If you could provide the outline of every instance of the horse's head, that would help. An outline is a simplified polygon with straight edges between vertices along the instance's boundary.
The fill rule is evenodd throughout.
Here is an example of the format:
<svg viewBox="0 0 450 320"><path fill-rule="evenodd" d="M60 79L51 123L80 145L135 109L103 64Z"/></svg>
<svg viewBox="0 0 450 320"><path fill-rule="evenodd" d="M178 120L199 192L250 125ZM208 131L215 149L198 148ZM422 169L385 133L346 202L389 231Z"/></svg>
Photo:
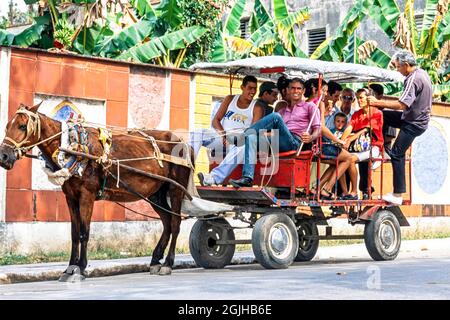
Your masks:
<svg viewBox="0 0 450 320"><path fill-rule="evenodd" d="M21 104L11 120L7 124L5 137L0 146L0 166L8 170L12 169L16 160L20 159L30 148L28 148L39 141L41 128L39 115L38 115L37 111L42 102L32 107L28 107L22 104Z"/></svg>

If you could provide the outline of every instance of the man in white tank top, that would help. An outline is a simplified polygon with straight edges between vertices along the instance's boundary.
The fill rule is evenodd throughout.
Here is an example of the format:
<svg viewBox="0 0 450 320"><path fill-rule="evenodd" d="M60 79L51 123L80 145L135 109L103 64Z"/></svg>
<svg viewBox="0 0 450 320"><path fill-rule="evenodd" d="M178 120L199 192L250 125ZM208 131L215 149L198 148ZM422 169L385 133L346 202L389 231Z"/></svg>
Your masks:
<svg viewBox="0 0 450 320"><path fill-rule="evenodd" d="M253 99L256 93L257 85L257 79L253 76L245 76L241 85L242 95L228 95L222 103L212 121L212 126L215 130L213 139L210 138L211 142L206 146L214 152L216 162L220 162L220 165L212 170L210 174L203 173L199 173L199 177L201 185L206 185L221 184L231 173L239 163L243 163L244 152L243 139L239 138L247 128L264 116L264 108ZM226 157L221 161L220 157L223 157L223 152L224 146L226 149Z"/></svg>

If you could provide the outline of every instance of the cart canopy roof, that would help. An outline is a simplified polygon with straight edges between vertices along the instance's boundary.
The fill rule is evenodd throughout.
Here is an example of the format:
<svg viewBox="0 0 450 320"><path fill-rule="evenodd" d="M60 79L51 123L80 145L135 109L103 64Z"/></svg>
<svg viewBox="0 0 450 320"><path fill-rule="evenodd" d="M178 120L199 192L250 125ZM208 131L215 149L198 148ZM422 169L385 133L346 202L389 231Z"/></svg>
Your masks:
<svg viewBox="0 0 450 320"><path fill-rule="evenodd" d="M189 70L206 70L226 73L248 75L253 75L257 77L275 80L282 74L292 77L299 77L303 79L317 78L321 73L326 81L333 80L341 83L364 82L403 82L404 78L399 72L375 67L351 63L335 62L331 62L294 57L278 56L265 56L238 60L222 63L197 63L191 66Z"/></svg>

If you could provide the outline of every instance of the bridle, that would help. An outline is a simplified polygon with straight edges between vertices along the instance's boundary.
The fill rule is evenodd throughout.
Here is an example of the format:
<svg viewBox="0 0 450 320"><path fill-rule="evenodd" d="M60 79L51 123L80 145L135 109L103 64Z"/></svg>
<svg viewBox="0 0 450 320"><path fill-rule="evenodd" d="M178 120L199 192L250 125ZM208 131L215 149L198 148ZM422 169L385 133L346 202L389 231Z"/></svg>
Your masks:
<svg viewBox="0 0 450 320"><path fill-rule="evenodd" d="M31 142L30 139L33 135L37 135L38 140L40 139L41 131L41 124L39 115L28 110L25 106L21 106L16 112L16 115L20 114L24 114L28 116L26 137L22 141L18 142L11 138L6 136L4 139L4 143L8 146L12 148L17 155L18 159L22 158L27 151L35 146L22 147L27 143ZM10 143L5 143L5 141L8 142Z"/></svg>

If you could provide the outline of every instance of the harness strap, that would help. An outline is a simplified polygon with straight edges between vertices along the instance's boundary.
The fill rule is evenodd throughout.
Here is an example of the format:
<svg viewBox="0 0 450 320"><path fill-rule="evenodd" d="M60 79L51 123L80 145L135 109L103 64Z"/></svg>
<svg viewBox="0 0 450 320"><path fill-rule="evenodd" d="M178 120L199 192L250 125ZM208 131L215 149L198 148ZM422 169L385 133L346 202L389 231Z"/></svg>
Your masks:
<svg viewBox="0 0 450 320"><path fill-rule="evenodd" d="M144 132L139 130L137 132L139 133L150 141L154 149L154 155L160 166L163 167L163 165L162 161L164 161L172 163L178 165L180 165L193 169L192 163L184 158L174 156L166 154L161 152L158 146L154 137L150 136ZM189 154L190 153L185 153L189 160L190 159ZM186 145L187 146L185 142L184 145Z"/></svg>

